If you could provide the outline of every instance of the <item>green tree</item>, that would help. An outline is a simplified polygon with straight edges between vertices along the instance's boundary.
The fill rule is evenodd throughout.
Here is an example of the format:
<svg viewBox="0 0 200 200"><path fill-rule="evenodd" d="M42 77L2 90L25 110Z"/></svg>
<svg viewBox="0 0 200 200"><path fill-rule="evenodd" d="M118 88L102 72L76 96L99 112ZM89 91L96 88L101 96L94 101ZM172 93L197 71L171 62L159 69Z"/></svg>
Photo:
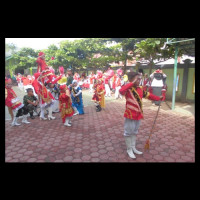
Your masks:
<svg viewBox="0 0 200 200"><path fill-rule="evenodd" d="M43 51L45 54L45 58L47 65L51 66L55 68L58 68L58 62L57 64L56 60L53 60L50 58L54 57L55 59L56 55L57 50L58 52L58 47L56 45L52 44L53 45L48 46L48 48Z"/></svg>
<svg viewBox="0 0 200 200"><path fill-rule="evenodd" d="M134 52L138 55L138 58L144 58L144 59L149 61L149 74L153 73L152 72L152 68L155 63L155 60L157 60L157 63L164 59L165 60L169 59L170 58L174 58L175 47L173 46L169 46L169 47L165 49L161 49L166 41L166 38L145 38L147 39L143 40L136 44L136 48ZM180 52L179 50L179 56L183 55L182 54L181 50Z"/></svg>
<svg viewBox="0 0 200 200"><path fill-rule="evenodd" d="M17 67L16 62L13 56L13 54L15 54L17 50L17 46L12 43L6 43L5 50L6 54L4 55L6 56L5 59L5 69L9 71L11 78L13 74L13 72Z"/></svg>
<svg viewBox="0 0 200 200"><path fill-rule="evenodd" d="M101 68L107 64L111 60L112 60L110 56L106 55L106 52L108 52L108 49L104 40L100 38L84 38L86 39L77 40L72 42L70 41L64 41L60 43L60 50L59 54L61 60L61 57L64 58L64 62L68 65L72 66L73 71L81 70L85 70L87 68L91 68L96 71L97 68ZM101 55L99 56L101 57L96 57L97 54Z"/></svg>
<svg viewBox="0 0 200 200"><path fill-rule="evenodd" d="M14 54L13 53L13 57L17 66L17 68L19 68L26 69L31 67L36 66L37 53L34 49L30 48L22 48Z"/></svg>
<svg viewBox="0 0 200 200"><path fill-rule="evenodd" d="M111 43L115 42L117 44L111 47L112 50L111 53L115 58L115 61L123 61L124 64L123 69L125 73L126 71L127 64L126 66L127 60L133 60L133 56L137 55L134 53L136 43L144 39L145 38L109 38L111 39L107 39L108 43ZM131 52L132 52L132 55L128 54Z"/></svg>
<svg viewBox="0 0 200 200"><path fill-rule="evenodd" d="M5 50L7 55L11 55L14 54L17 50L17 46L15 44L11 43L6 43Z"/></svg>

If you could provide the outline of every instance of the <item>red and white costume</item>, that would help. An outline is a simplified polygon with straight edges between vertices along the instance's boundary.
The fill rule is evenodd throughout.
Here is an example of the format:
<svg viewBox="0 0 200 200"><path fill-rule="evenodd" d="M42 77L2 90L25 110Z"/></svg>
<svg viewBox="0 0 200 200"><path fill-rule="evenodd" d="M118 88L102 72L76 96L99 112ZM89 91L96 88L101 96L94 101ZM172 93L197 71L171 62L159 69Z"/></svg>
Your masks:
<svg viewBox="0 0 200 200"><path fill-rule="evenodd" d="M51 93L49 90L48 92L48 90L42 82L38 81L39 96L41 97L40 105L43 107L47 106L49 104L53 103L54 98Z"/></svg>
<svg viewBox="0 0 200 200"><path fill-rule="evenodd" d="M123 86L122 87L119 92L123 95L125 95L126 101L126 109L123 117L134 120L138 120L143 119L142 98L144 97L150 100L154 100L159 101L160 99L160 97L156 96L151 93L144 91L142 86L136 87L138 88L133 87L133 83L129 83ZM162 95L164 96L164 90Z"/></svg>
<svg viewBox="0 0 200 200"><path fill-rule="evenodd" d="M77 81L78 82L80 78L80 75L77 73L75 73L73 79Z"/></svg>
<svg viewBox="0 0 200 200"><path fill-rule="evenodd" d="M111 70L107 70L104 74L105 86L106 93L105 95L106 97L109 96L110 98L111 94L111 93L109 85L110 80L114 75L114 71L110 69Z"/></svg>
<svg viewBox="0 0 200 200"><path fill-rule="evenodd" d="M59 108L61 113L62 122L66 124L63 125L70 126L69 121L70 123L70 120L74 113L74 111L72 107L72 102L69 88L65 85L61 85L60 88L59 104Z"/></svg>
<svg viewBox="0 0 200 200"><path fill-rule="evenodd" d="M124 127L124 136L127 148L127 152L129 156L130 157L134 159L135 157L134 153L138 154L142 154L142 152L138 151L136 148L136 135L138 134L138 130L141 123L141 119L143 119L142 99L143 97L152 100L160 100L160 97L154 95L148 92L144 91L142 86L136 87L134 87L132 82L131 82L121 87L123 88L120 89L120 94L125 95L126 101L126 109L124 115L125 120Z"/></svg>
<svg viewBox="0 0 200 200"><path fill-rule="evenodd" d="M90 83L89 78L88 78L84 80L83 83L82 87L85 88L89 89L90 87Z"/></svg>
<svg viewBox="0 0 200 200"><path fill-rule="evenodd" d="M25 105L23 104L22 104L16 94L12 88L9 88L5 87L5 105L14 111L16 111L23 107Z"/></svg>
<svg viewBox="0 0 200 200"><path fill-rule="evenodd" d="M119 98L119 96L122 100L122 96L119 92L120 88L121 90L121 86L122 82L121 84L121 79L118 75L115 82L115 99Z"/></svg>
<svg viewBox="0 0 200 200"><path fill-rule="evenodd" d="M26 110L24 110L24 104L20 102L20 101L13 89L6 86L5 87L5 104L8 108L10 114L13 120L11 125L13 126L17 125L21 125L17 123L18 118L23 115L23 118L22 123L27 123L25 124L31 123L27 121L27 117L28 111ZM6 79L5 81L5 85L6 84L12 83L11 79ZM14 116L13 112L16 112L16 115Z"/></svg>
<svg viewBox="0 0 200 200"><path fill-rule="evenodd" d="M37 61L36 61L38 64L38 68L37 73L41 72L41 80L39 81L37 77L37 81L34 84L34 86L39 90L37 90L39 95L41 112L40 116L40 120L41 119L47 120L46 119L44 116L44 109L47 108L48 108L49 112L48 119L54 119L56 118L52 116L52 107L55 99L51 93L45 86L45 84L51 83L55 84L56 82L62 78L62 73L58 78L54 73L54 71L52 67L48 67L45 61L40 57L38 57ZM45 53L41 52L40 51L39 56L41 56Z"/></svg>
<svg viewBox="0 0 200 200"><path fill-rule="evenodd" d="M34 96L36 96L36 94L33 86L32 85L32 79L30 75L26 76L28 77L22 77L24 89L25 93L29 87L30 88L33 89Z"/></svg>
<svg viewBox="0 0 200 200"><path fill-rule="evenodd" d="M119 92L119 91L121 88L122 83L121 78L121 77L123 73L123 72L120 68L119 70L118 68L116 77L115 82L115 99L119 98L119 96L122 100L122 96Z"/></svg>
<svg viewBox="0 0 200 200"><path fill-rule="evenodd" d="M116 82L117 74L115 74L111 79L112 83L111 86L114 91L116 87Z"/></svg>
<svg viewBox="0 0 200 200"><path fill-rule="evenodd" d="M38 95L39 93L39 85L38 80L37 80L40 75L39 71L38 73L35 73L34 75L35 79L33 80L32 85L34 88L36 94Z"/></svg>
<svg viewBox="0 0 200 200"><path fill-rule="evenodd" d="M46 69L47 65L44 59L43 60L40 56L44 55L43 51L42 53L41 51L39 54L39 57L38 57L36 61L38 65L37 72L41 72Z"/></svg>
<svg viewBox="0 0 200 200"><path fill-rule="evenodd" d="M49 117L49 121L51 119L55 119L52 115L52 107L55 99L54 98L50 91L45 87L44 83L38 80L38 92L40 108L41 108L40 119L46 120L46 118L44 116L44 109L47 108L48 108L49 112L48 119Z"/></svg>
<svg viewBox="0 0 200 200"><path fill-rule="evenodd" d="M103 82L104 82L102 76L103 75L101 71L96 72L98 73L97 81L99 81L95 84L94 85L94 94L92 98L92 101L94 101L97 107L97 109L99 105L101 110L101 108L105 108L105 88Z"/></svg>
<svg viewBox="0 0 200 200"><path fill-rule="evenodd" d="M89 77L90 84L89 82L90 86L89 85L90 88L90 93L94 92L93 91L93 88L95 76L92 72Z"/></svg>
<svg viewBox="0 0 200 200"><path fill-rule="evenodd" d="M23 90L23 86L22 75L20 74L18 74L17 78L18 86L20 90Z"/></svg>

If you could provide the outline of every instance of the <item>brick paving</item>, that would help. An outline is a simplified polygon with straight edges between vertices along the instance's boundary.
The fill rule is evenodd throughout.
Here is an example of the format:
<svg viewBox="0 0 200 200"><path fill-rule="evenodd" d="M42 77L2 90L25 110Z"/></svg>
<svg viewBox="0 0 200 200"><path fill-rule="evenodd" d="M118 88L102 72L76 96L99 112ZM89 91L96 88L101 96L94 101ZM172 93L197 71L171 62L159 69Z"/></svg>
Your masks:
<svg viewBox="0 0 200 200"><path fill-rule="evenodd" d="M150 145L150 150L141 155L135 155L138 157L134 160L129 158L126 152L126 147L123 136L123 128L124 122L123 113L125 109L125 101L109 99L106 103L106 108L97 114L94 106L90 104L85 109L85 115L73 116L71 127L65 127L62 123L60 113L54 114L56 120L46 121L41 121L37 118L33 120L28 119L32 123L13 127L10 126L10 121L5 122L6 127L5 136L5 162L54 162L58 163L69 162L195 162L195 139L194 116L169 110L163 103L157 121L154 134L153 133ZM152 125L157 110L157 106L152 106L150 101L144 99L143 103L144 107L144 119L141 124L137 138L137 149L143 152L145 143Z"/></svg>

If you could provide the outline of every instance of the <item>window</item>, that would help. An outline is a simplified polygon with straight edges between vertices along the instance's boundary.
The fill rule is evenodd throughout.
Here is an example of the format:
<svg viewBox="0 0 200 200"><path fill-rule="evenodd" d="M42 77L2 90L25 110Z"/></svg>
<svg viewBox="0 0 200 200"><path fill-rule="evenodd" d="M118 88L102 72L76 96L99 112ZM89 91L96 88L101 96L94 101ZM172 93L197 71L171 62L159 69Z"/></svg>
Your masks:
<svg viewBox="0 0 200 200"><path fill-rule="evenodd" d="M177 74L176 87L176 92L178 92L179 86L179 80L180 74Z"/></svg>
<svg viewBox="0 0 200 200"><path fill-rule="evenodd" d="M195 72L194 74L193 81L193 85L192 92L194 95L195 91Z"/></svg>

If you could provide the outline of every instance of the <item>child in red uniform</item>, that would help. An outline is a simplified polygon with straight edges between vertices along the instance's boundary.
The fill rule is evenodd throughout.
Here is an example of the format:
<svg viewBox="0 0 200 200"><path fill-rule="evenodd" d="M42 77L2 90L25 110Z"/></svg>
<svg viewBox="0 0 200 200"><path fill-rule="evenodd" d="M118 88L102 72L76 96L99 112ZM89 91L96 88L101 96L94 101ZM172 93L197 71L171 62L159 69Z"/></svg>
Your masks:
<svg viewBox="0 0 200 200"><path fill-rule="evenodd" d="M152 94L143 90L142 86L139 86L140 82L139 74L135 72L129 72L128 77L129 83L128 83L122 87L119 91L122 95L125 95L126 101L126 109L124 115L125 119L124 130L124 135L127 148L127 152L129 156L130 157L134 159L135 157L134 153L137 154L142 154L142 152L138 151L136 148L136 135L138 134L138 130L141 122L141 119L143 119L142 100L143 97L148 99L150 100L154 100L158 101L159 100L163 100L164 96L165 95L159 97Z"/></svg>
<svg viewBox="0 0 200 200"><path fill-rule="evenodd" d="M121 98L122 100L122 97L120 93L119 95L119 91L121 87L122 83L121 76L122 78L123 73L122 69L118 69L117 72L117 73L115 84L115 88L116 86L115 90L116 88L115 93L115 99Z"/></svg>
<svg viewBox="0 0 200 200"><path fill-rule="evenodd" d="M96 109L97 107L96 111L99 112L103 109L101 108L105 108L105 90L103 84L103 80L101 79L96 80L97 83L95 83L94 88L94 94L92 98L92 101L96 102L95 103Z"/></svg>
<svg viewBox="0 0 200 200"><path fill-rule="evenodd" d="M28 124L31 123L27 121L28 111L24 106L24 104L22 104L12 88L12 80L10 79L6 79L5 82L5 104L8 108L10 114L12 118L12 122L11 125L14 126L18 126L20 125L17 121L20 116L24 116L23 117L22 123ZM16 112L14 115L13 112ZM14 116L15 114L15 118Z"/></svg>
<svg viewBox="0 0 200 200"><path fill-rule="evenodd" d="M96 111L99 112L103 109L101 108L105 108L105 88L103 84L103 73L99 70L98 69L97 74L98 74L93 87L94 91L94 94L92 98L92 101L96 102L95 103L96 109L97 107Z"/></svg>
<svg viewBox="0 0 200 200"><path fill-rule="evenodd" d="M74 113L74 111L72 107L72 102L71 98L70 91L66 85L61 85L60 88L59 104L59 108L61 113L61 117L63 122L65 126L71 126L71 119Z"/></svg>
<svg viewBox="0 0 200 200"><path fill-rule="evenodd" d="M93 88L95 76L93 72L91 72L90 76L89 74L89 79L90 83L89 81L90 85L89 88L90 86L90 91L88 92L93 93Z"/></svg>
<svg viewBox="0 0 200 200"><path fill-rule="evenodd" d="M33 80L32 85L34 88L36 94L39 95L39 85L38 80L37 80L40 75L40 72L34 74L35 79Z"/></svg>
<svg viewBox="0 0 200 200"><path fill-rule="evenodd" d="M38 65L37 72L41 72L46 69L47 65L45 61L45 54L43 52L39 52L38 57L36 61Z"/></svg>

